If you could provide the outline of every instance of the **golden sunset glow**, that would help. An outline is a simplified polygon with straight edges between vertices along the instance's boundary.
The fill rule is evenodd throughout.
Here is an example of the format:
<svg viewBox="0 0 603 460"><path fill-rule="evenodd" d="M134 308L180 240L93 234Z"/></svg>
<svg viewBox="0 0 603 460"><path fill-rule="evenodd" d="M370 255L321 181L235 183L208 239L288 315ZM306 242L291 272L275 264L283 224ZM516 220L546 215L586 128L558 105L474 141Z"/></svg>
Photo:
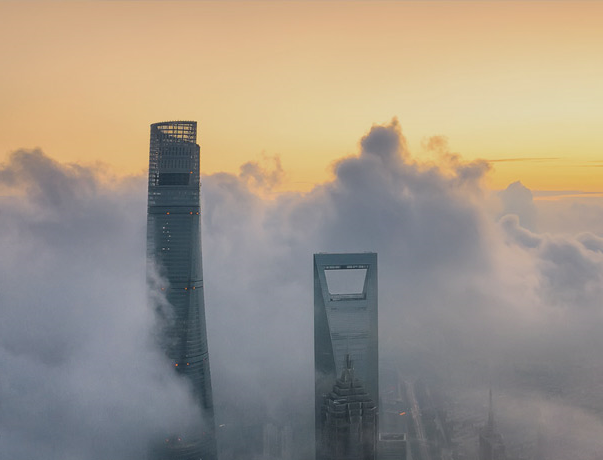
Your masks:
<svg viewBox="0 0 603 460"><path fill-rule="evenodd" d="M446 136L450 150L469 160L480 158L492 160L491 187L500 189L519 179L530 189L600 191L603 187L601 109L603 102L603 2L339 2L298 2L0 2L0 101L0 155L2 159L15 149L39 147L56 160L90 163L104 162L124 174L142 173L147 167L149 124L160 120L185 119L198 120L203 175L220 171L236 172L242 163L279 154L287 180L281 188L304 190L328 178L333 161L357 152L357 142L371 126L398 117L414 157L429 158L421 147L429 136Z"/></svg>

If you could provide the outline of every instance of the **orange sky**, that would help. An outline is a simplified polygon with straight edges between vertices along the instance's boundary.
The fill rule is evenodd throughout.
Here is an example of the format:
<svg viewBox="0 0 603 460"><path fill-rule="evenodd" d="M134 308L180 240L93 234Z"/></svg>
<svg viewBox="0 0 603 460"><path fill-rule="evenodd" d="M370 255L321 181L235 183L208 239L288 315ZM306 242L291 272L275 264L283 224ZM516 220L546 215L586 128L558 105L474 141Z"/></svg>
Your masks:
<svg viewBox="0 0 603 460"><path fill-rule="evenodd" d="M288 177L285 189L305 189L326 179L333 160L357 152L358 139L373 125L398 117L415 157L431 158L420 146L428 136L445 135L452 150L468 158L496 159L491 185L499 189L518 179L532 189L566 189L596 191L603 190L603 58L603 2L477 2L436 1L422 2L312 2L10 2L0 2L0 160L17 148L39 147L57 160L87 162L103 161L125 173L141 173L147 166L149 123L173 119L198 120L203 172L236 171L243 162L279 154Z"/></svg>

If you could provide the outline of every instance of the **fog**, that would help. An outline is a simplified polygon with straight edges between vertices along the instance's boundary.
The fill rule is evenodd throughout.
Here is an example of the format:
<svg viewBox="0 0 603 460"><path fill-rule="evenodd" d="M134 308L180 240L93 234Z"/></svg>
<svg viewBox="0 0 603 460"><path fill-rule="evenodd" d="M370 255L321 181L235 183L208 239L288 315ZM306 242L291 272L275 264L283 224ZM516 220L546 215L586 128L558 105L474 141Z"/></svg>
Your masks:
<svg viewBox="0 0 603 460"><path fill-rule="evenodd" d="M293 426L300 459L311 455L313 396L313 304L312 253L377 251L379 259L380 357L410 377L426 379L471 406L486 407L488 387L493 387L501 430L510 445L518 431L548 439L564 437L547 458L600 459L603 438L602 409L603 346L601 300L603 292L603 205L600 198L543 202L518 181L503 191L489 191L485 182L491 167L486 161L468 162L449 151L444 138L435 137L424 143L438 161L419 163L408 150L398 121L373 126L360 140L357 154L334 164L334 178L304 194L273 192L287 170L278 159L246 162L238 174L220 173L202 177L203 255L207 323L214 398L222 445L232 444L240 426L272 422ZM136 459L150 440L196 416L184 382L176 377L154 343L154 316L146 301L145 274L146 177L116 177L105 167L57 163L41 151L15 151L0 170L0 452L9 459ZM234 452L223 452L224 458L237 458Z"/></svg>

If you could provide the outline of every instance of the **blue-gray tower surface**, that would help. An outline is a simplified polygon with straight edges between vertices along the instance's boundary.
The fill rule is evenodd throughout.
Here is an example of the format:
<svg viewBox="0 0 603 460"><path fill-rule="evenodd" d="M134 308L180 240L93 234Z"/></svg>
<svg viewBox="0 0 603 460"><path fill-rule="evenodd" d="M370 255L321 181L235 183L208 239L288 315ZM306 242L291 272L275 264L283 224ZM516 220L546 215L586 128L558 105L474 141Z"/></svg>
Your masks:
<svg viewBox="0 0 603 460"><path fill-rule="evenodd" d="M196 143L197 123L193 121L171 121L151 124L148 193L147 238L147 255L149 275L153 269L159 271L161 282L151 284L151 289L161 290L170 306L170 317L165 321L164 336L165 351L176 371L190 380L194 396L203 410L203 421L193 434L172 433L165 450L159 457L175 459L215 460L216 456L215 426L205 316L201 242L200 175L199 165L200 149Z"/></svg>
<svg viewBox="0 0 603 460"><path fill-rule="evenodd" d="M352 253L336 254L320 253L314 255L314 341L315 363L315 413L316 447L319 452L321 406L324 395L330 392L333 384L344 369L345 358L348 353L354 362L355 374L364 384L368 394L375 403L379 402L378 367L378 288L377 253ZM355 292L346 293L330 292L327 273L338 270L364 271L365 275L362 287Z"/></svg>

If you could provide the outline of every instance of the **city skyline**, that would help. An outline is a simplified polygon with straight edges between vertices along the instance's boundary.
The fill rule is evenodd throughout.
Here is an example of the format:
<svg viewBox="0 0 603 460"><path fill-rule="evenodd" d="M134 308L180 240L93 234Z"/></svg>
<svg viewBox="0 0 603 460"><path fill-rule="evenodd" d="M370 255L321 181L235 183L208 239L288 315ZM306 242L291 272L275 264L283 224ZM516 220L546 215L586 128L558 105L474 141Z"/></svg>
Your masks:
<svg viewBox="0 0 603 460"><path fill-rule="evenodd" d="M272 201L259 196L244 178L223 173L203 176L204 254L207 304L222 307L207 309L208 339L211 344L217 424L226 436L238 433L227 428L232 421L293 424L295 457L308 458L313 428L312 281L308 268L312 252L319 250L350 252L372 248L380 253L380 358L413 375L424 375L441 382L464 406L473 407L484 386L494 381L506 400L498 417L510 450L516 445L503 427L513 426L532 438L557 439L562 429L565 442L554 451L560 454L598 452L600 422L582 403L598 407L600 306L603 274L602 245L596 217L603 215L595 202L571 209L556 208L572 228L589 221L593 231L569 234L531 231L554 224L531 199L530 191L518 185L495 197L484 192L481 178L486 169L479 163L458 163L453 171L421 168L404 157L399 123L372 127L360 141L359 155L341 160L336 170L337 178L307 195L284 195ZM165 354L149 344L154 327L147 304L143 273L146 181L131 178L107 185L95 170L58 163L38 151L17 151L1 171L2 186L12 191L10 199L0 199L2 251L2 354L9 364L5 374L11 386L1 388L6 417L2 421L2 447L22 459L34 451L59 459L74 448L89 452L89 458L123 458L148 446L140 443L197 417L183 382L157 369ZM99 429L113 440L109 451L94 449ZM575 420L570 430L552 415L563 411ZM592 220L566 219L571 214L589 216ZM20 388L36 388L36 399ZM36 289L28 289L29 280L36 279ZM14 435L29 442L14 442ZM490 208L495 198L500 208Z"/></svg>
<svg viewBox="0 0 603 460"><path fill-rule="evenodd" d="M446 445L429 443L429 432L445 433L449 420L467 427L455 440L478 451L477 430L486 422L488 388L495 388L497 429L504 438L507 459L516 460L545 452L549 460L594 460L603 452L603 335L603 202L599 110L602 103L600 2L84 2L7 2L0 2L0 59L6 64L0 77L0 396L0 455L15 460L130 460L167 432L182 433L202 416L188 386L157 342L159 326L148 305L145 279L148 125L158 120L196 120L201 156L204 290L218 449L225 460L287 452L295 460L313 458L315 396L313 342L312 253L379 253L379 333L380 389L391 425L417 430L407 438L409 455L434 453ZM404 397L413 404L407 414L400 402Z"/></svg>

